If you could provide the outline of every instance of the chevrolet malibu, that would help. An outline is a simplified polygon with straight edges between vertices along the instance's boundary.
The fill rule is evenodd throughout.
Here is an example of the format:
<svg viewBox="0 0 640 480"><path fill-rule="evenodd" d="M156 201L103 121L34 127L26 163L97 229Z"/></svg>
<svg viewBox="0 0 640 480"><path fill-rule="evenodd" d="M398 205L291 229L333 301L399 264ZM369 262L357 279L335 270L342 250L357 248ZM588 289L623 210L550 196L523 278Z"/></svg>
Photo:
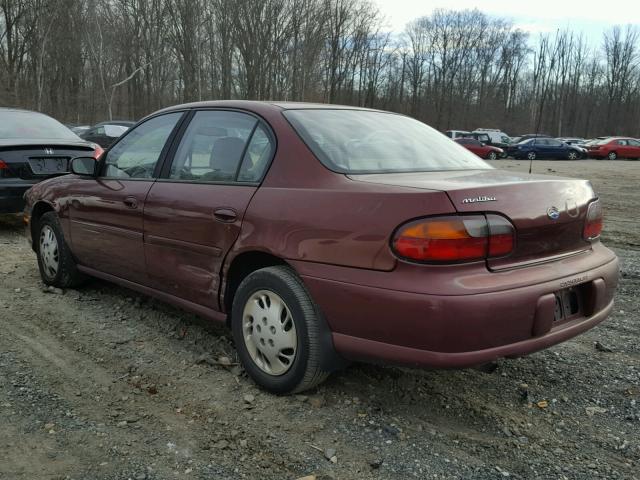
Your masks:
<svg viewBox="0 0 640 480"><path fill-rule="evenodd" d="M537 351L568 339L597 325L611 312L618 275L617 257L598 240L602 227L602 206L588 181L545 176L523 175L494 169L471 152L422 123L404 116L380 111L327 105L227 101L188 104L157 111L134 126L97 160L81 156L71 161L72 174L38 183L26 193L27 229L44 283L62 288L80 285L89 275L120 284L231 327L240 359L249 375L262 387L274 393L298 392L315 386L346 361L360 360L421 367L468 367Z"/></svg>

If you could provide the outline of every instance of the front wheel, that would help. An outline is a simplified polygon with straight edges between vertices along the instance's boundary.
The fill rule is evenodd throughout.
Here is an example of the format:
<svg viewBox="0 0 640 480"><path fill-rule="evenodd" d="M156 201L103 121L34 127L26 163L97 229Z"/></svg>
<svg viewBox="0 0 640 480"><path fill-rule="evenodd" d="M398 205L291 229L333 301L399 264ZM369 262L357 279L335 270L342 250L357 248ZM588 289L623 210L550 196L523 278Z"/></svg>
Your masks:
<svg viewBox="0 0 640 480"><path fill-rule="evenodd" d="M490 160L495 160L497 159L497 155L495 151L490 151L487 157Z"/></svg>
<svg viewBox="0 0 640 480"><path fill-rule="evenodd" d="M232 329L237 351L245 370L256 383L272 393L281 394L300 392L314 387L326 379L330 372L322 369L322 356L331 354L322 341L322 318L301 280L288 266L275 266L257 270L246 277L240 285L234 297L232 309Z"/></svg>
<svg viewBox="0 0 640 480"><path fill-rule="evenodd" d="M527 153L527 159L531 160L535 160L536 158L536 153L532 151Z"/></svg>
<svg viewBox="0 0 640 480"><path fill-rule="evenodd" d="M616 160L618 158L617 153L612 151L608 155L608 159L611 160Z"/></svg>
<svg viewBox="0 0 640 480"><path fill-rule="evenodd" d="M576 160L578 157L578 153L574 151L569 151L567 155L568 160Z"/></svg>
<svg viewBox="0 0 640 480"><path fill-rule="evenodd" d="M65 288L74 287L80 284L86 278L77 269L76 263L65 241L57 215L53 212L47 212L40 218L38 226L37 249L38 264L41 277L45 284L61 288Z"/></svg>

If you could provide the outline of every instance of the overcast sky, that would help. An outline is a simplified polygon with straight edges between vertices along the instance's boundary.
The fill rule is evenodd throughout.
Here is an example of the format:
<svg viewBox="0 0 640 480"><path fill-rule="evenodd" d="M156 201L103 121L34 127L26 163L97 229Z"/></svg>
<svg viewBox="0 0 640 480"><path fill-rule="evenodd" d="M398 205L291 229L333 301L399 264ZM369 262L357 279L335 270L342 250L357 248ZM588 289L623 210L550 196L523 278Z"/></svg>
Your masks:
<svg viewBox="0 0 640 480"><path fill-rule="evenodd" d="M406 23L418 17L430 14L435 9L440 8L461 10L477 8L488 14L512 19L517 26L534 34L570 27L571 29L584 32L590 42L599 43L603 31L616 24L633 23L640 26L640 0L584 0L580 1L572 0L483 0L479 1L469 0L397 0L373 0L388 20L390 28L396 32L402 32Z"/></svg>

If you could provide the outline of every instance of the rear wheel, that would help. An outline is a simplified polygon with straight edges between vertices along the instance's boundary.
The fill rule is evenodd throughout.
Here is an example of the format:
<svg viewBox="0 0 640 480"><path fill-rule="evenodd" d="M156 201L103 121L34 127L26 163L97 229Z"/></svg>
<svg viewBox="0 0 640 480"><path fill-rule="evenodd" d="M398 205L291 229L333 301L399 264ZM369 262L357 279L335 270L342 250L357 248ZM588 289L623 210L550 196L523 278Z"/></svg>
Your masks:
<svg viewBox="0 0 640 480"><path fill-rule="evenodd" d="M57 215L53 212L47 212L40 217L38 226L37 249L38 264L41 277L45 284L61 288L67 288L79 285L86 278L78 270L74 259L65 241Z"/></svg>
<svg viewBox="0 0 640 480"><path fill-rule="evenodd" d="M607 157L610 160L616 160L618 157L616 152L612 151L611 153L610 151Z"/></svg>
<svg viewBox="0 0 640 480"><path fill-rule="evenodd" d="M532 151L531 151L527 153L527 159L531 160L535 160L536 158L536 153Z"/></svg>
<svg viewBox="0 0 640 480"><path fill-rule="evenodd" d="M490 160L495 160L497 159L497 155L495 151L490 151L487 157Z"/></svg>
<svg viewBox="0 0 640 480"><path fill-rule="evenodd" d="M239 357L249 376L261 387L276 394L300 392L315 387L331 373L322 369L321 362L322 356L333 352L325 352L321 338L322 319L318 310L301 281L289 267L277 266L258 270L248 275L239 286L234 297L232 311L232 330Z"/></svg>

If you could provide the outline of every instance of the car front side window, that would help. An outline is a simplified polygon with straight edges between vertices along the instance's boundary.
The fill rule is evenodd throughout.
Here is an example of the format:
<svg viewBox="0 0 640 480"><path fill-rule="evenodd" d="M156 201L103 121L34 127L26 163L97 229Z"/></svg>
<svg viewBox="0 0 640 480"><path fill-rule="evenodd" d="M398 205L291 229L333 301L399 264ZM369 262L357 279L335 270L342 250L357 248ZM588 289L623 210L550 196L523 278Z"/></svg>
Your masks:
<svg viewBox="0 0 640 480"><path fill-rule="evenodd" d="M105 159L104 176L126 179L140 179L153 178L155 169L167 141L176 125L183 114L182 112L176 112L155 117L143 123L131 131L109 151Z"/></svg>

